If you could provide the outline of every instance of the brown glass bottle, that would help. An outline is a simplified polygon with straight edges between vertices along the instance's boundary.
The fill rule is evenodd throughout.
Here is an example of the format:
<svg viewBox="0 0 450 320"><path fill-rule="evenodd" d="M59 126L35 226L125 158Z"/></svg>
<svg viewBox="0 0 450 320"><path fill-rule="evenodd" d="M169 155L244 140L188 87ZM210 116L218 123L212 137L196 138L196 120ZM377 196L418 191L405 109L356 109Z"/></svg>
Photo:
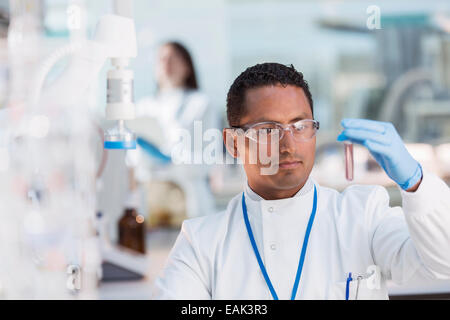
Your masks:
<svg viewBox="0 0 450 320"><path fill-rule="evenodd" d="M119 245L130 249L140 253L144 254L146 253L145 238L145 228L144 217L138 214L134 208L126 208L122 217L119 222Z"/></svg>

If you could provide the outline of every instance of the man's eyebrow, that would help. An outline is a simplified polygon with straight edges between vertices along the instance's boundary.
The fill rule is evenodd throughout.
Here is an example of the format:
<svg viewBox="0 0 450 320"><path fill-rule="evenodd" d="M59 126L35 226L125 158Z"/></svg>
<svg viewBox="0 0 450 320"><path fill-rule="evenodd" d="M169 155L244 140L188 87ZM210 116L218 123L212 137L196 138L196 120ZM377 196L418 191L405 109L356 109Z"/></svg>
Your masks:
<svg viewBox="0 0 450 320"><path fill-rule="evenodd" d="M293 123L301 120L309 119L313 119L312 117L305 112L302 112L302 113L298 115L298 116L293 119L290 120L289 123Z"/></svg>
<svg viewBox="0 0 450 320"><path fill-rule="evenodd" d="M256 120L252 121L252 124L256 123L265 122L276 122L276 121L262 117L263 118L257 118Z"/></svg>
<svg viewBox="0 0 450 320"><path fill-rule="evenodd" d="M302 120L309 118L308 117L306 113L302 113L302 114L291 120L288 122L291 123L296 122Z"/></svg>

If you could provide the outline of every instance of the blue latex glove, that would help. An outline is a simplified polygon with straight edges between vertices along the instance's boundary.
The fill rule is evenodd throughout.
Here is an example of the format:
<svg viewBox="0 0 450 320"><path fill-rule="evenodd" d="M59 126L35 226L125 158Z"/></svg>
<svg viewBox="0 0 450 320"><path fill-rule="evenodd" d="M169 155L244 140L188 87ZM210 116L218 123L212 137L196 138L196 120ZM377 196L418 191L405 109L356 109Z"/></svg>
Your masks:
<svg viewBox="0 0 450 320"><path fill-rule="evenodd" d="M170 163L172 161L171 157L168 156L164 154L152 143L138 136L137 140L137 144L153 159L159 162L159 163L166 164Z"/></svg>
<svg viewBox="0 0 450 320"><path fill-rule="evenodd" d="M360 119L345 119L340 123L344 128L343 132L338 136L337 141L349 141L355 143L364 145L370 152L389 177L399 185L403 190L407 190L416 185L422 179L422 169L419 163L410 155L395 128L391 123Z"/></svg>

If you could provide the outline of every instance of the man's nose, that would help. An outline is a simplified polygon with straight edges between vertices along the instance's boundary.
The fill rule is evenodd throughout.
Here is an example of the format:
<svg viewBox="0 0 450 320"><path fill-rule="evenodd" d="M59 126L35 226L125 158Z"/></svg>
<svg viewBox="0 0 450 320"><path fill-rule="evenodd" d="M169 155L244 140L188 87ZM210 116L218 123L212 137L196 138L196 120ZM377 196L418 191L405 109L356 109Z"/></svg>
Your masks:
<svg viewBox="0 0 450 320"><path fill-rule="evenodd" d="M284 134L281 140L280 141L280 153L288 152L291 153L295 152L296 148L296 144L294 138L292 130L290 127L286 127L288 128L284 128Z"/></svg>

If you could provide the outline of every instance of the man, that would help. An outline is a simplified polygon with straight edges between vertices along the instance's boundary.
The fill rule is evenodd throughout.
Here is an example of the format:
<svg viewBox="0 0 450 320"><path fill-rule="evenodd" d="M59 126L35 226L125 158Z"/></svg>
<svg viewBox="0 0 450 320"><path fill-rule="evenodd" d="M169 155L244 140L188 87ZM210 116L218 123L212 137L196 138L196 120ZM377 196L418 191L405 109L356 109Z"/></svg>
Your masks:
<svg viewBox="0 0 450 320"><path fill-rule="evenodd" d="M235 80L228 94L227 111L230 128L224 130L224 139L228 152L235 157L242 158L247 180L246 189L231 200L225 212L185 221L161 277L157 279L155 297L161 299L387 299L386 279L401 283L414 279L450 279L450 188L436 176L423 170L418 162L411 157L392 124L367 120L347 119L342 122L344 129L337 140L362 144L367 148L386 172L401 188L403 207L389 208L389 195L383 187L356 185L351 186L341 193L321 186L310 177L314 162L318 123L314 120L312 96L303 75L291 67L273 63L266 63L250 67ZM266 148L268 143L278 143L278 169L275 174L262 174L261 170L268 166L260 161L250 163L249 157L252 141L257 143L259 148ZM238 143L243 135L246 143Z"/></svg>

